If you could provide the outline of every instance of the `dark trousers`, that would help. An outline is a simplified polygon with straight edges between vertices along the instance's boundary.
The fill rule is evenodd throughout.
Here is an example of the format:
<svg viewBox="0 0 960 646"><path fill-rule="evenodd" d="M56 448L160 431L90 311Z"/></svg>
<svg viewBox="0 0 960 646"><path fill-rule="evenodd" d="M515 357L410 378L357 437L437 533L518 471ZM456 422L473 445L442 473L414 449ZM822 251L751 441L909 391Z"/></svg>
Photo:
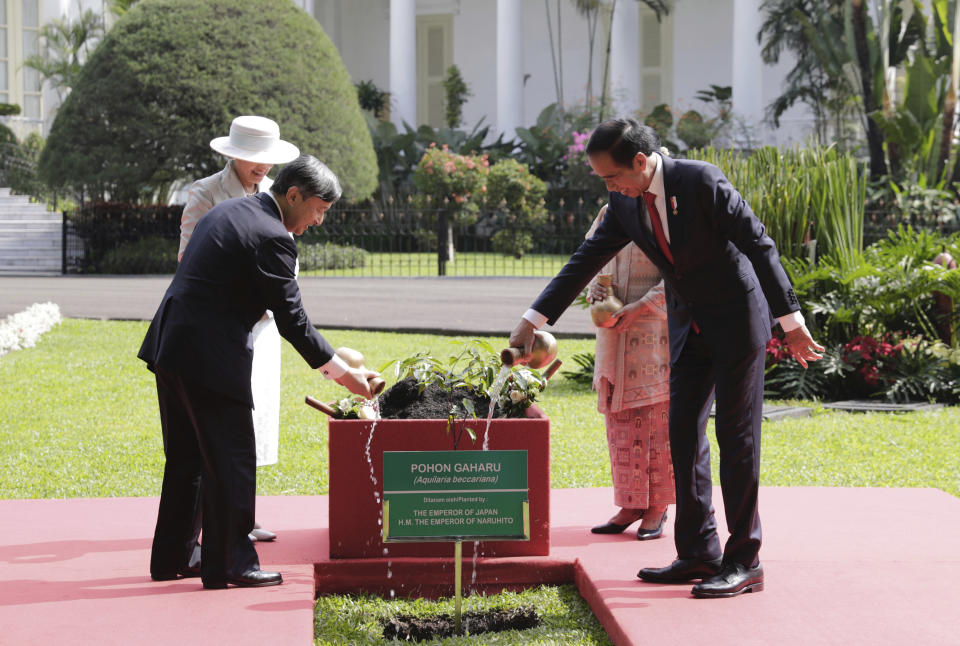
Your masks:
<svg viewBox="0 0 960 646"><path fill-rule="evenodd" d="M719 360L701 335L691 334L687 339L680 357L671 368L670 391L670 442L675 474L676 498L675 541L679 558L710 560L722 557L725 563L739 563L752 568L757 562L761 541L761 529L758 511L758 498L765 347L756 348L745 355L728 360ZM715 428L720 456L719 472L726 520L730 535L721 553L713 507L709 443L706 436L706 427L714 396L716 400Z"/></svg>
<svg viewBox="0 0 960 646"><path fill-rule="evenodd" d="M256 489L255 444L251 408L244 404L157 367L155 371L166 461L150 566L152 575L167 575L181 571L195 559L197 528L202 516L203 541L200 550L201 573L204 583L223 583L225 579L259 567L257 554L248 536L253 527Z"/></svg>

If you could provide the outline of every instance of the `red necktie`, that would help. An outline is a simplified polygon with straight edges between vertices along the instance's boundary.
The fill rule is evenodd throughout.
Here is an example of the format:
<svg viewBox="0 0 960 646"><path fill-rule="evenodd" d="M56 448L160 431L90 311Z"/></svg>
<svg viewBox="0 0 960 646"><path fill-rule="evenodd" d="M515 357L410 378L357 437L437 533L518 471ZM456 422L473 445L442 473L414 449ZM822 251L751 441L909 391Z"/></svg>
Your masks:
<svg viewBox="0 0 960 646"><path fill-rule="evenodd" d="M655 238L661 251L668 261L673 265L673 257L666 239L659 213L655 203L656 195L646 190L643 195L647 208Z"/></svg>
<svg viewBox="0 0 960 646"><path fill-rule="evenodd" d="M643 195L647 208L655 238L661 251L667 260L672 264L674 263L673 257L666 239L659 213L655 203L656 195L646 190ZM699 334L699 328L695 321L691 320L691 326L695 334Z"/></svg>

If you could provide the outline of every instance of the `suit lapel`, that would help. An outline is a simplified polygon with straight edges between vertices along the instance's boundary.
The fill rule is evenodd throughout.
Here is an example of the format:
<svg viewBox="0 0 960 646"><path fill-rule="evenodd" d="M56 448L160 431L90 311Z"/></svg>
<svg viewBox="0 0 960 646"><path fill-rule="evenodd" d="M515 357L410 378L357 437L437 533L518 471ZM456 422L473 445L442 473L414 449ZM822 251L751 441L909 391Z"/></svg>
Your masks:
<svg viewBox="0 0 960 646"><path fill-rule="evenodd" d="M619 193L610 193L610 201L615 204L614 212L618 213L624 230L641 250L659 266L669 267L670 264L660 250L653 236L642 223L642 215L646 210L646 206L642 199L629 197Z"/></svg>
<svg viewBox="0 0 960 646"><path fill-rule="evenodd" d="M686 237L685 219L682 213L685 205L680 197L682 189L682 174L676 161L664 155L660 155L663 162L663 175L665 195L665 204L667 211L667 218L670 235L670 247L676 260L677 252L684 244Z"/></svg>

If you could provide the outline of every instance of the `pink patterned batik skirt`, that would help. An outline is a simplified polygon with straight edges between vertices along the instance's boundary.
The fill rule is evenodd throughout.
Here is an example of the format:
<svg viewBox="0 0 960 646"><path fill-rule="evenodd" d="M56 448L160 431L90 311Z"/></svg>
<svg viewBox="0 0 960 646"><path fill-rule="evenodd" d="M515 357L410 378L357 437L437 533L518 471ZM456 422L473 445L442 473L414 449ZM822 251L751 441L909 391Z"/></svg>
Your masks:
<svg viewBox="0 0 960 646"><path fill-rule="evenodd" d="M668 416L669 401L664 401L656 404L629 409L615 413L605 412L605 417L614 488L614 504L627 509L645 509L653 507L664 507L675 502L674 478L669 443Z"/></svg>

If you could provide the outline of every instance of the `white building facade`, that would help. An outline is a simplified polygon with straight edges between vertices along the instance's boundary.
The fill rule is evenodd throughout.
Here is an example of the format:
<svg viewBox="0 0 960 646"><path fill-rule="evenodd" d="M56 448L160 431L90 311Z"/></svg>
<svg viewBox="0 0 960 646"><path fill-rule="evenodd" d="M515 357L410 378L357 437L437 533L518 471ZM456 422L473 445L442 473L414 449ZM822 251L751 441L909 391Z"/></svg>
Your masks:
<svg viewBox="0 0 960 646"><path fill-rule="evenodd" d="M47 83L42 83L38 72L24 65L24 61L31 56L39 54L43 45L40 32L43 26L55 19L76 20L85 10L89 9L101 15L109 16L107 0L0 0L0 103L14 104L20 106L20 114L0 117L0 122L7 126L21 140L31 132L47 134L60 99L58 92Z"/></svg>
<svg viewBox="0 0 960 646"><path fill-rule="evenodd" d="M336 46L354 82L370 81L390 94L391 120L397 124L443 126L445 95L442 82L449 66L456 63L471 91L463 110L463 127L469 128L481 121L509 140L518 126L531 126L545 107L559 101L569 107L585 103L589 78L593 97L599 97L605 69L616 115L648 110L661 103L669 104L677 117L689 108L706 112L694 95L712 85L733 87L733 111L755 144L790 145L803 141L814 127L807 111L799 107L786 114L776 131L763 125L764 108L779 94L788 64L772 67L763 64L756 35L761 23L760 0L672 0L670 13L660 19L638 0L603 0L591 52L587 21L577 13L571 0L293 0L304 12L318 21ZM87 8L109 17L107 0L0 0L0 102L21 105L20 116L0 118L21 139L29 130L47 134L60 98L55 90L39 83L38 73L22 65L25 58L40 51L40 27L54 18L75 19Z"/></svg>
<svg viewBox="0 0 960 646"><path fill-rule="evenodd" d="M763 63L756 35L762 22L761 0L672 0L670 13L658 20L654 12L637 0L602 1L591 58L587 23L568 0L298 0L298 4L317 19L337 47L347 69L355 81L370 80L391 94L391 120L398 124L443 126L443 77L448 66L456 63L472 92L464 107L464 127L469 128L481 120L509 138L516 127L532 125L545 106L558 101L561 87L564 106L584 104L589 76L595 98L600 95L609 39L610 53L607 75L616 113L647 112L657 104L668 104L677 116L689 109L705 110L694 95L712 85L733 87L733 109L740 127L748 131L755 144L790 145L803 141L813 129L812 119L804 108L795 108L783 117L776 131L763 125L764 110L780 93L788 65L768 66Z"/></svg>

